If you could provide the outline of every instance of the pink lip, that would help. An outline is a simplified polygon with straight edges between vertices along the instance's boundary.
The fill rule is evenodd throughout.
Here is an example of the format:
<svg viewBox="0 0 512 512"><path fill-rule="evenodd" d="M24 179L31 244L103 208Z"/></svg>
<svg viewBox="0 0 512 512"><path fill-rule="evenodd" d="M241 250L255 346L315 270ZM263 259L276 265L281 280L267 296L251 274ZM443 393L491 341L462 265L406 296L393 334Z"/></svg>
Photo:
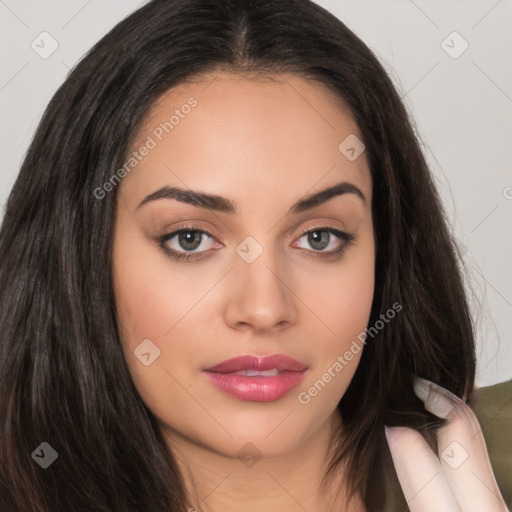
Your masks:
<svg viewBox="0 0 512 512"><path fill-rule="evenodd" d="M227 360L204 370L206 376L213 385L230 396L247 401L269 402L278 400L298 385L303 378L308 366L292 358L279 354L263 357L244 355ZM255 370L262 371L275 369L279 370L279 375L273 376L250 376L236 375L232 373L242 370Z"/></svg>
<svg viewBox="0 0 512 512"><path fill-rule="evenodd" d="M308 369L307 365L287 356L279 354L267 356L244 355L226 360L212 367L206 368L205 371L219 373L229 373L247 369L263 371L276 368L280 371L302 371Z"/></svg>

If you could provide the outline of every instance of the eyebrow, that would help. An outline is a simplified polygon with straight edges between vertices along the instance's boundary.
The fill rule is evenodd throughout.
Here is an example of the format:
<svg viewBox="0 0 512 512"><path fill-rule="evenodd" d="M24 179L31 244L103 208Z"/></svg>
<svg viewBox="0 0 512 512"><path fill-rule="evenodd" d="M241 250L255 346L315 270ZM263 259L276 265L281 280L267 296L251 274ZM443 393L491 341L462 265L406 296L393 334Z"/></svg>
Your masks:
<svg viewBox="0 0 512 512"><path fill-rule="evenodd" d="M229 199L217 195L176 187L170 187L166 186L146 196L139 205L138 208L150 202L162 199L172 199L208 210L212 210L224 213L236 214L237 210L236 203ZM360 198L365 204L365 196L358 187L351 183L347 182L342 182L302 198L290 207L288 214L296 214L313 208L337 196L345 194L353 194Z"/></svg>

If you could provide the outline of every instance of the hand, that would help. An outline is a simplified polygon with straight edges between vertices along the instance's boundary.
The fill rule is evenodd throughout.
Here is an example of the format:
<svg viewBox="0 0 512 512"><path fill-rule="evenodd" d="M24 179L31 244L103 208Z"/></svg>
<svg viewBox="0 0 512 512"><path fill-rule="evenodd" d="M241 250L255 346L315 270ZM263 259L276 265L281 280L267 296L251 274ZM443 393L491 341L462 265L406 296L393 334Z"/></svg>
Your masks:
<svg viewBox="0 0 512 512"><path fill-rule="evenodd" d="M437 436L440 458L436 456L420 433L407 427L385 427L387 440L399 481L411 512L509 512L498 487L490 463L483 435L476 416L467 404L447 390L425 379L417 378L414 384L415 393L425 403L425 409L437 416L448 420L447 424L438 430Z"/></svg>

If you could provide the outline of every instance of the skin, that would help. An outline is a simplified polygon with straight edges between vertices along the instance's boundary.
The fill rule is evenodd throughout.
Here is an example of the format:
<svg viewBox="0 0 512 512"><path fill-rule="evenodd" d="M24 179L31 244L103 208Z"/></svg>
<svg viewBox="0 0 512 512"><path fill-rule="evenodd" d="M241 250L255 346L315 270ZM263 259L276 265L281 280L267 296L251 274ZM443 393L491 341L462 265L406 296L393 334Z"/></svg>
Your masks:
<svg viewBox="0 0 512 512"><path fill-rule="evenodd" d="M372 183L365 152L351 162L337 147L351 133L363 139L348 110L325 87L291 74L274 75L272 79L223 73L173 87L153 105L132 146L135 151L151 136L158 143L119 184L113 251L113 278L119 326L127 364L139 394L154 415L184 474L192 506L201 511L365 510L359 496L349 504L342 486L340 494L319 489L330 451L330 436L343 422L336 407L356 371L362 352L357 353L307 405L299 402L298 395L312 386L349 348L368 324L374 289L375 249L371 211ZM240 354L267 355L285 354L310 366L301 384L276 402L263 403L244 401L226 395L210 384L201 370ZM236 202L237 214L212 211L166 197L139 205L145 197L164 186L175 186L222 196ZM154 240L192 224L207 230L197 251L204 257L176 262ZM336 196L310 210L288 215L288 208L300 199L343 181L353 184L364 194L364 201L351 192ZM327 248L314 248L306 233L332 227L357 236L340 257L320 258L319 253L333 250L346 242L331 233ZM198 104L160 141L151 133L192 97ZM235 251L247 236L254 238L264 251L250 264ZM147 367L133 353L146 338L160 349L160 355ZM248 443L261 458L249 467L240 460L239 451ZM167 245L180 252L187 252L175 236Z"/></svg>

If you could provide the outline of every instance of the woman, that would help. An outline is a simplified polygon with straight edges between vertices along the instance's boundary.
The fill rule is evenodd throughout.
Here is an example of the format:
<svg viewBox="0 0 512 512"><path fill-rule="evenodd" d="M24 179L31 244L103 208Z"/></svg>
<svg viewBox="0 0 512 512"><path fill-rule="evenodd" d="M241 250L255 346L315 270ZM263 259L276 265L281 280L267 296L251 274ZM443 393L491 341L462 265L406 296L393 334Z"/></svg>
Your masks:
<svg viewBox="0 0 512 512"><path fill-rule="evenodd" d="M79 63L51 101L30 148L8 202L0 238L1 409L0 473L7 507L32 511L385 510L390 507L393 461L410 510L451 509L505 510L474 415L465 403L474 388L475 362L473 330L455 250L436 191L404 108L386 73L366 46L337 19L309 0L158 1L151 1L115 27ZM448 463L444 450L472 475L475 470L485 483L479 490Z"/></svg>

